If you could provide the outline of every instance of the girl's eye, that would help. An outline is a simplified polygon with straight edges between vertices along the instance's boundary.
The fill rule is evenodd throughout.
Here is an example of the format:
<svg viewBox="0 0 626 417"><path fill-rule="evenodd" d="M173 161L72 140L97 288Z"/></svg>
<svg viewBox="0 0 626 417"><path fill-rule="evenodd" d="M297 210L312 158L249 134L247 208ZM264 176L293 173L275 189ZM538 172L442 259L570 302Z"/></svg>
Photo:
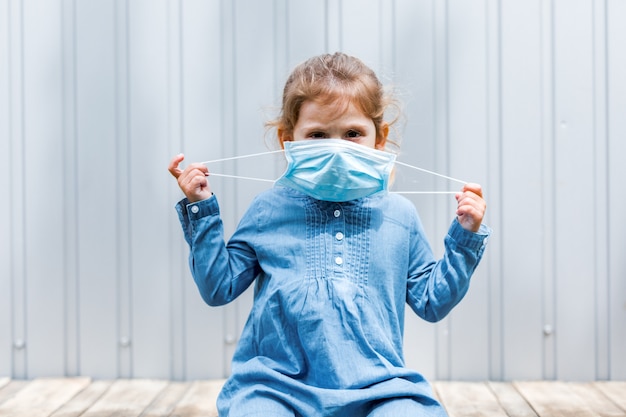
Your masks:
<svg viewBox="0 0 626 417"><path fill-rule="evenodd" d="M325 134L322 132L313 132L308 135L311 138L320 139L325 138Z"/></svg>
<svg viewBox="0 0 626 417"><path fill-rule="evenodd" d="M361 136L361 133L355 130L351 130L346 133L346 137L351 138L357 138Z"/></svg>

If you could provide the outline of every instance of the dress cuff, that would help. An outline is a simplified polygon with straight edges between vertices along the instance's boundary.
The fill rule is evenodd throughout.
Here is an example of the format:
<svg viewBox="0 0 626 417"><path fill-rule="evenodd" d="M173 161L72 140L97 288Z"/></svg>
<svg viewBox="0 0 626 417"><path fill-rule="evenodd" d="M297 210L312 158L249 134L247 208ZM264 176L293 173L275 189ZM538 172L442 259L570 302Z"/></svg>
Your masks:
<svg viewBox="0 0 626 417"><path fill-rule="evenodd" d="M187 198L184 198L177 203L175 207L179 217L180 221L184 224L210 215L219 214L219 207L216 196L213 195L207 199L192 203L191 204Z"/></svg>
<svg viewBox="0 0 626 417"><path fill-rule="evenodd" d="M213 195L207 199L203 200L193 203L186 202L185 207L187 216L191 222L208 216L219 214L219 207L216 196Z"/></svg>
<svg viewBox="0 0 626 417"><path fill-rule="evenodd" d="M491 229L482 223L477 233L464 229L460 224L456 218L455 218L452 223L448 232L448 236L457 243L457 245L481 252L485 249L491 234Z"/></svg>

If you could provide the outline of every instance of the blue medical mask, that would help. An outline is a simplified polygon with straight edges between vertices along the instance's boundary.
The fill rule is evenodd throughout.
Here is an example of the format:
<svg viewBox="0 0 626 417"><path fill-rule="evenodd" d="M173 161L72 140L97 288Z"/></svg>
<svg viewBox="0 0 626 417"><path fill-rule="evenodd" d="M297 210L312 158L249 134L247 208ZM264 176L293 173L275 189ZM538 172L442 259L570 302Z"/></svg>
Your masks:
<svg viewBox="0 0 626 417"><path fill-rule="evenodd" d="M342 139L313 139L301 141L284 142L285 154L288 164L286 171L275 183L294 189L319 200L338 202L343 202L361 198L387 191L389 179L396 158L395 154L378 150Z"/></svg>

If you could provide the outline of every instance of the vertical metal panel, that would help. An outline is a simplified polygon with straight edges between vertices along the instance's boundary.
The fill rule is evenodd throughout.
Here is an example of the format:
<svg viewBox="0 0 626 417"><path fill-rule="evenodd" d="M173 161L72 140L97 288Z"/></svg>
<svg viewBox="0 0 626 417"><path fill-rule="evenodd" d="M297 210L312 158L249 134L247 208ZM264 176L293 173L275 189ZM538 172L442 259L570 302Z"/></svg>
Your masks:
<svg viewBox="0 0 626 417"><path fill-rule="evenodd" d="M289 62L292 51L289 48L290 44L290 28L295 25L290 25L289 4L289 0L275 0L273 4L274 5L275 27L273 34L274 53L274 70L272 86L272 94L267 102L271 110L265 114L268 119L276 117L277 113L282 101L282 96L284 84L289 72ZM278 178L283 171L283 166L275 166L274 171L275 175L274 178ZM294 53L298 54L299 48ZM311 36L310 38L320 38ZM296 58L297 62L301 59Z"/></svg>
<svg viewBox="0 0 626 417"><path fill-rule="evenodd" d="M571 198L582 190L593 190L593 164L594 146L593 115L592 18L592 1L562 1L556 0L554 4L555 83L554 87L555 131L555 197L556 213L555 222L556 250L555 254L556 270L556 320L555 330L558 334L556 363L558 378L579 380L593 379L595 375L594 308L594 259L590 246L595 239L593 222L586 220L595 216L593 199Z"/></svg>
<svg viewBox="0 0 626 417"><path fill-rule="evenodd" d="M25 176L24 180L25 204L24 213L27 310L27 338L28 368L43 376L57 375L64 372L64 342L63 211L63 202L57 197L63 193L63 172L58 163L63 160L62 90L61 33L60 23L61 11L57 2L47 2L43 4L23 2L24 33L23 53L24 59L24 112L26 121L24 131Z"/></svg>
<svg viewBox="0 0 626 417"><path fill-rule="evenodd" d="M607 301L610 307L610 379L626 380L626 312L626 262L623 249L626 248L626 235L622 219L623 207L626 207L626 195L623 190L626 183L626 170L623 165L626 158L626 91L626 52L624 48L624 39L626 39L626 28L623 24L626 18L626 2L613 0L607 2L607 18L606 22L607 40L607 93L608 115L608 159L609 203L608 207L609 243L609 292Z"/></svg>
<svg viewBox="0 0 626 417"><path fill-rule="evenodd" d="M433 20L434 10L432 1L398 0L396 4L395 19L393 26L395 43L392 47L394 57L393 86L396 93L403 102L403 118L395 125L401 150L399 159L409 164L431 170L435 170L435 110L434 106L435 90L435 68L433 61L435 50L435 26ZM422 320L409 310L405 316L405 341L404 346L407 365L431 379L437 377L436 370L437 351L435 341L437 327ZM441 197L426 195L407 195L414 203L422 220L428 220L423 225L432 246L439 249L442 243L442 236L435 233L435 223L431 221L436 211L436 203ZM418 171L396 167L397 172L394 187L398 191L426 191L435 190L436 184L435 177L424 175Z"/></svg>
<svg viewBox="0 0 626 417"><path fill-rule="evenodd" d="M605 380L609 378L610 360L609 340L610 330L610 309L607 300L609 292L609 255L608 236L609 230L608 215L608 183L607 166L608 162L607 89L607 53L606 20L606 2L593 1L592 5L593 9L592 33L593 51L592 61L593 69L593 101L594 157L593 161L594 169L594 226L595 236L593 256L594 261L595 313L595 343L596 347L595 378Z"/></svg>
<svg viewBox="0 0 626 417"><path fill-rule="evenodd" d="M555 211L554 127L554 117L554 9L552 0L541 3L541 40L540 44L541 58L541 140L542 144L541 155L541 208L542 212L541 221L542 267L543 283L540 301L544 325L544 340L542 365L543 369L543 378L552 379L556 378L555 352L556 338L554 334L555 314L555 233L554 223ZM540 300L534 299L535 304Z"/></svg>
<svg viewBox="0 0 626 417"><path fill-rule="evenodd" d="M286 17L283 22L287 29L284 38L288 68L284 68L285 74L276 87L276 93L280 90L288 74L288 69L312 56L326 52L334 52L338 49L334 42L329 43L330 31L330 26L340 18L329 9L328 2L296 2L285 0L285 7ZM275 31L282 25L277 24Z"/></svg>
<svg viewBox="0 0 626 417"><path fill-rule="evenodd" d="M346 53L357 56L376 71L381 61L380 40L382 28L380 24L379 0L343 0L341 3L341 20L340 27L342 44L341 49ZM393 4L389 0L388 5Z"/></svg>
<svg viewBox="0 0 626 417"><path fill-rule="evenodd" d="M472 4L462 1L449 1L449 8L449 98L449 146L447 154L449 159L449 174L467 181L484 184L487 178L485 154L487 154L486 95L487 90L486 69L486 7L484 2L476 2ZM484 265L480 265L472 279L471 290L463 301L456 308L451 317L451 378L456 379L480 378L487 379L489 363L488 306L486 302L489 281L485 275ZM450 220L454 217L456 204L451 204L448 211ZM452 189L461 187L457 183ZM450 201L456 203L452 197Z"/></svg>
<svg viewBox="0 0 626 417"><path fill-rule="evenodd" d="M116 228L114 234L115 246L116 284L116 322L117 372L120 377L129 378L134 375L133 362L136 343L132 319L134 290L132 269L134 260L132 233L133 218L132 214L133 178L130 167L132 162L131 145L133 139L131 129L133 115L131 111L131 88L132 84L130 69L133 43L131 37L131 2L118 1L114 10L114 42L115 60L114 65L115 99L115 133L114 144L115 174L114 178L116 193L114 217Z"/></svg>
<svg viewBox="0 0 626 417"><path fill-rule="evenodd" d="M185 163L225 157L224 149L229 147L232 139L225 128L230 108L225 102L229 82L224 68L228 68L228 54L232 48L227 34L232 20L230 2L222 1L181 2L181 107L181 149L186 155ZM210 308L201 300L185 260L185 267L176 278L181 283L184 302L183 315L185 319L184 372L185 378L224 377L224 368L228 363L224 358L224 308ZM219 202L223 205L227 191L222 188L223 182L218 178L209 178ZM176 218L176 237L182 240L182 233ZM209 166L210 171L219 172L222 167ZM188 252L185 242L184 255L186 261ZM172 179L168 179L170 186L175 184ZM169 216L175 216L173 210Z"/></svg>
<svg viewBox="0 0 626 417"><path fill-rule="evenodd" d="M488 314L489 350L488 354L489 362L488 378L492 380L501 380L504 374L503 361L504 330L503 321L504 304L502 299L504 278L502 256L503 252L502 227L502 146L502 41L502 7L500 2L486 1L486 75L487 90L486 94L487 152L487 178L485 183L486 197L489 202L489 209L484 220L488 224L496 231L489 241L489 256L485 258L484 268L487 268L486 277L488 281L489 290L487 296Z"/></svg>
<svg viewBox="0 0 626 417"><path fill-rule="evenodd" d="M168 215L166 196L157 185L159 178L155 176L145 176L144 171L158 173L167 159L167 49L162 46L167 45L166 2L162 0L157 2L133 1L128 3L126 49L118 48L119 59L127 54L128 87L126 93L118 94L118 102L125 100L128 106L127 137L122 136L117 149L117 164L121 167L118 190L118 245L123 249L118 252L119 270L119 315L120 361L121 371L156 378L169 377L168 361L170 344L161 342L170 338L169 326L159 325L169 321L169 293L167 271L162 268L157 260L167 259L167 246L165 240L153 241L148 246L145 241L153 234L165 236ZM123 339L130 339L130 346L124 346Z"/></svg>
<svg viewBox="0 0 626 417"><path fill-rule="evenodd" d="M502 5L501 23L502 33L502 135L500 139L502 150L502 222L508 225L506 229L494 231L502 238L503 290L503 330L504 378L515 375L525 379L540 379L542 375L542 361L543 355L541 294L543 285L542 256L544 249L541 244L528 244L534 241L541 242L542 228L542 210L539 204L520 204L516 197L524 189L533 194L542 187L542 143L550 138L542 138L541 89L541 12L539 4L531 2L509 2Z"/></svg>
<svg viewBox="0 0 626 417"><path fill-rule="evenodd" d="M153 377L168 377L168 366L155 366L154 364L168 364L171 346L160 341L169 339L169 327L160 325L169 321L169 282L168 271L161 266L160 260L168 258L168 246L164 238L147 243L151 236L166 236L168 219L171 215L171 202L167 201L167 194L162 191L161 183L166 174L163 170L164 162L168 160L167 148L167 75L166 32L166 1L156 2L148 0L131 2L129 10L129 79L133 81L129 87L129 112L131 116L128 145L124 161L129 164L129 196L130 236L131 319L133 337L133 371L141 375ZM147 172L164 174L158 175L146 175Z"/></svg>
<svg viewBox="0 0 626 417"><path fill-rule="evenodd" d="M65 287L64 313L65 329L65 375L75 376L80 374L79 303L78 245L77 198L77 137L76 124L77 120L76 89L76 3L72 0L64 0L61 5L62 49L63 70L62 89L63 128L62 132L63 152L63 193L62 197L63 207L63 235L64 239L63 252Z"/></svg>
<svg viewBox="0 0 626 417"><path fill-rule="evenodd" d="M434 1L433 22L434 27L432 64L434 69L433 114L434 133L432 137L433 145L433 171L451 175L449 171L448 151L449 147L449 76L450 72L449 63L449 18L448 20L449 6L447 1ZM451 357L450 328L450 318L447 317L436 325L436 378L441 379L451 379L450 361ZM451 208L450 202L443 199L435 199L435 211L432 217L423 216L422 221L426 224L432 221L434 225L434 237L431 238L434 242L446 233L447 229L443 224L447 222ZM449 186L447 182L437 179L434 183L437 189ZM441 256L443 252L443 247L439 244L434 247L435 256ZM412 117L408 113L406 117Z"/></svg>
<svg viewBox="0 0 626 417"><path fill-rule="evenodd" d="M24 105L24 39L23 34L24 30L23 7L22 3L17 1L10 1L8 11L9 19L9 105L10 109L9 124L10 145L9 170L11 177L11 183L9 191L10 211L10 271L8 279L11 287L10 300L12 314L11 335L13 353L11 375L17 378L24 378L28 377L27 368L27 302L25 238L25 182L24 178L26 171L25 162L26 158L24 144L25 137L24 126L25 122Z"/></svg>
<svg viewBox="0 0 626 417"><path fill-rule="evenodd" d="M380 29L380 35L378 40L379 48L379 62L373 68L378 74L384 84L388 84L392 82L395 72L395 54L396 50L395 45L395 38L396 30L395 25L397 4L396 0L378 1L378 18Z"/></svg>
<svg viewBox="0 0 626 417"><path fill-rule="evenodd" d="M10 375L12 362L12 343L11 324L12 320L11 289L11 204L11 185L12 173L10 169L11 151L11 135L10 120L11 116L10 73L9 44L10 40L9 1L0 2L0 63L0 163L3 168L0 177L0 195L4 197L0 199L0 340L4 341L0 345L0 375Z"/></svg>
<svg viewBox="0 0 626 417"><path fill-rule="evenodd" d="M343 50L343 37L342 39L343 32L342 28L343 18L342 14L343 10L343 0L324 0L326 11L325 21L326 23L324 27L326 34L326 51L330 53ZM318 7L322 5L319 2Z"/></svg>
<svg viewBox="0 0 626 417"><path fill-rule="evenodd" d="M234 155L243 155L262 152L278 148L274 136L265 136L264 124L268 116L266 110L269 104L268 99L274 96L275 60L276 53L273 33L264 29L275 26L274 19L280 18L274 14L274 8L260 3L241 0L235 3L234 14L235 18L234 31L234 77L233 81L234 107L234 120L236 128L230 136L234 139L232 151ZM232 211L234 217L230 224L232 230L255 196L264 189L271 187L271 183L241 180L227 184L227 193L234 192ZM252 287L227 308L227 312L232 318L226 331L228 341L239 338L252 304ZM244 176L271 179L275 176L275 159L270 156L255 160L234 161L234 171Z"/></svg>
<svg viewBox="0 0 626 417"><path fill-rule="evenodd" d="M177 219L171 206L170 215L167 222L168 228L167 243L168 241L169 288L170 294L169 325L170 339L169 377L175 381L185 380L185 341L186 337L185 318L184 282L189 279L185 254L185 245ZM167 69L168 73L167 94L168 113L167 117L168 129L168 158L180 153L183 148L183 80L182 76L183 62L183 50L182 46L183 30L183 3L179 1L168 1L167 22ZM180 199L182 193L175 187L168 187L167 199L173 207L174 202ZM193 10L192 15L197 15L204 18L203 14ZM174 183L174 179L170 178L170 184ZM196 4L189 2L187 4Z"/></svg>
<svg viewBox="0 0 626 417"><path fill-rule="evenodd" d="M117 8L123 2L95 1L90 3L76 2L76 96L77 118L76 122L77 154L78 231L80 294L80 347L81 373L99 378L113 378L118 376L118 297L117 284L120 274L117 256L117 226L116 206L118 195L116 177L117 162L116 157L117 109L116 92L116 30Z"/></svg>
<svg viewBox="0 0 626 417"><path fill-rule="evenodd" d="M274 36L272 31L264 30L270 21L274 27L274 10L258 2L238 1L236 7L235 42L236 46L234 55L235 65L234 75L235 113L234 150L235 155L242 155L267 151L269 149L277 149L276 138L272 136L265 136L265 121L275 113L271 109L271 98L277 96L273 82L275 75L274 63L277 52L274 48ZM253 197L264 189L271 187L271 184L239 180L234 186L238 192L237 197L237 215L233 223L244 213ZM234 168L244 176L264 178L272 178L275 172L273 165L267 163L267 159L235 161ZM249 170L250 164L254 168Z"/></svg>
<svg viewBox="0 0 626 417"><path fill-rule="evenodd" d="M230 306L212 309L203 304L187 268L187 249L172 207L181 194L164 166L175 153L184 152L189 162L261 152L276 146L262 124L274 115L286 75L293 65L320 52L342 50L360 57L396 88L406 105L400 159L411 164L483 184L489 206L486 221L496 232L466 298L450 317L435 326L406 315L406 363L433 379L625 378L626 294L619 207L626 205L620 189L626 179L623 171L626 101L623 1L553 0L543 2L327 0L315 2L228 0L141 0L40 2L9 0L0 3L0 156L6 169L0 187L5 198L0 206L0 306L0 372L17 378L61 374L101 377L170 377L184 380L228 375L234 344L252 303L250 291ZM268 184L214 177L210 179L221 205L228 236L253 197ZM437 255L456 205L451 196L412 196ZM284 168L279 158L269 157L244 163L233 161L210 165L213 172L275 178ZM399 168L395 188L409 190L453 189L458 185Z"/></svg>

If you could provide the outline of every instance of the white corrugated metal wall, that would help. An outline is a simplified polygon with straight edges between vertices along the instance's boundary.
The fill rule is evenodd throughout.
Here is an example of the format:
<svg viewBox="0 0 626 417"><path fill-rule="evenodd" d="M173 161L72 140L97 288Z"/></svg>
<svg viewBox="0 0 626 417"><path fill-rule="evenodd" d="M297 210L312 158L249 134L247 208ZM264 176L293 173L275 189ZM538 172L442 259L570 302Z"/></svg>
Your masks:
<svg viewBox="0 0 626 417"><path fill-rule="evenodd" d="M407 316L406 351L408 363L434 379L626 379L626 232L621 211L626 205L626 167L626 2L619 0L314 0L0 0L0 357L0 374L20 378L56 375L190 379L225 376L233 347L251 302L250 293L229 307L211 308L203 305L186 268L187 253L172 205L182 196L165 168L171 156L182 151L194 161L260 152L268 148L263 123L272 114L289 68L311 55L341 50L361 57L399 91L406 105L401 161L483 184L489 206L486 220L495 233L465 301L444 321L434 326ZM230 231L253 196L267 185L229 179L212 180ZM441 252L441 242L454 210L451 196L413 196L435 249ZM271 159L252 162L227 162L213 170L275 179L281 169ZM457 187L429 176L400 172L397 187L429 190Z"/></svg>

